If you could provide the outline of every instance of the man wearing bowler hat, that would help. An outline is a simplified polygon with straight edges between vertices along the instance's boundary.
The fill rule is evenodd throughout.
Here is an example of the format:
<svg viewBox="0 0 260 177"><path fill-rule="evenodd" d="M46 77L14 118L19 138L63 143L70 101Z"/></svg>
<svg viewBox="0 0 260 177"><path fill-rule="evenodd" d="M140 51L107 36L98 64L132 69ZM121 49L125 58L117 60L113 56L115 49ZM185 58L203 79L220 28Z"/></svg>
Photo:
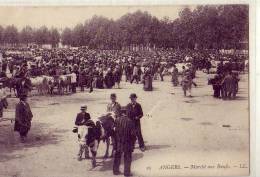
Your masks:
<svg viewBox="0 0 260 177"><path fill-rule="evenodd" d="M130 95L131 104L130 102L127 106L127 116L134 122L136 134L138 141L140 149L144 152L145 151L145 147L143 138L141 130L141 125L140 120L143 116L143 113L141 105L136 101L137 99L137 95L134 93Z"/></svg>

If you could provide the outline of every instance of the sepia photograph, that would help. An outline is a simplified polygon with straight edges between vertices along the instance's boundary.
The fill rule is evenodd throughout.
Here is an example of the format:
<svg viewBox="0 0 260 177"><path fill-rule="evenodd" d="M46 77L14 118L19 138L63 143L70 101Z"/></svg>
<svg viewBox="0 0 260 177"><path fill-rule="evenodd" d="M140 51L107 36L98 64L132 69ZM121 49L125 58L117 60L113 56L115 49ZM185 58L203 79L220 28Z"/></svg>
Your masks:
<svg viewBox="0 0 260 177"><path fill-rule="evenodd" d="M143 5L75 6L71 5L44 6L0 5L0 177L95 177L132 176L136 177L211 176L250 176L250 161L250 71L249 64L252 60L249 56L250 4L207 4Z"/></svg>

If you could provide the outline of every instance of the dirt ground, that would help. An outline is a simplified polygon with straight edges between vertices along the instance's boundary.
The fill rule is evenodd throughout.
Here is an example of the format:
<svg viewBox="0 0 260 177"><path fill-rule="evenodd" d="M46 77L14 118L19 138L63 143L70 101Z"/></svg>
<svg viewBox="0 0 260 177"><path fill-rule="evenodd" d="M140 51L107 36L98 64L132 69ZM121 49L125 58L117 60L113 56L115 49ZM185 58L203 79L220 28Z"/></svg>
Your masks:
<svg viewBox="0 0 260 177"><path fill-rule="evenodd" d="M132 84L121 82L122 89L113 89L95 90L91 93L81 91L76 94L63 96L32 96L29 100L34 116L31 130L28 136L28 142L24 144L20 143L18 134L13 131L13 125L10 121L0 122L0 176L7 177L72 177L84 176L103 177L113 176L112 169L113 159L103 159L105 144L101 143L98 152L98 166L93 169L90 160L77 161L77 155L78 147L76 134L72 133L75 117L83 103L88 105L88 111L93 119L104 113L111 93L116 93L121 105L127 105L130 93L137 93L138 99L142 106L145 115L142 119L142 130L147 150L143 152L136 148L133 155L132 171L135 176L181 176L198 175L212 176L225 175L247 175L249 170L249 135L248 74L241 75L239 86L239 92L236 100L226 101L212 97L212 86L207 85L206 75L199 71L195 80L199 87L192 89L193 98L184 97L181 87L173 88L168 76L164 82L158 81L153 82L154 92L144 92L141 85ZM14 108L19 99L9 98L9 107L4 113L4 117L14 118Z"/></svg>

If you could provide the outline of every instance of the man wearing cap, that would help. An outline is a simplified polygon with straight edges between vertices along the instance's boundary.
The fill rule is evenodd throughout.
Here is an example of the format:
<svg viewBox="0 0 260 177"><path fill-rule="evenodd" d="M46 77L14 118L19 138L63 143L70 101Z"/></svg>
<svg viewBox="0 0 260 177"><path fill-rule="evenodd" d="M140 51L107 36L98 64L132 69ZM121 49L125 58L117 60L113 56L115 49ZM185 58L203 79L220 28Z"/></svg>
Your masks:
<svg viewBox="0 0 260 177"><path fill-rule="evenodd" d="M20 134L21 142L25 142L27 135L31 127L31 121L33 117L33 115L30 108L29 104L27 102L27 95L24 94L20 96L20 102L16 105L15 120L14 130L19 132Z"/></svg>
<svg viewBox="0 0 260 177"><path fill-rule="evenodd" d="M110 95L111 103L110 102L107 106L107 111L114 119L120 116L121 112L121 108L120 104L116 101L116 97L117 98L115 93L113 93Z"/></svg>
<svg viewBox="0 0 260 177"><path fill-rule="evenodd" d="M81 106L81 112L77 114L76 120L75 121L75 125L79 126L82 125L87 121L91 119L90 114L86 112L87 108L87 107L88 106L85 105Z"/></svg>
<svg viewBox="0 0 260 177"><path fill-rule="evenodd" d="M136 101L137 97L138 96L134 93L130 95L131 103L130 102L127 106L127 116L132 120L133 120L135 127L136 134L141 151L145 151L145 147L143 138L141 130L141 125L140 120L143 116L143 113L141 105Z"/></svg>
<svg viewBox="0 0 260 177"><path fill-rule="evenodd" d="M83 127L86 126L95 127L95 123L91 120L90 114L86 112L87 108L87 107L88 106L84 105L82 106L81 107L81 112L77 114L76 121L75 119L75 124L79 129L82 125ZM89 150L88 146L81 146L81 143L80 145L80 149L78 155L78 160L81 160L81 157L84 150L85 152L85 157L86 159L90 158L89 154ZM83 138L84 139L82 136L81 139Z"/></svg>
<svg viewBox="0 0 260 177"><path fill-rule="evenodd" d="M134 123L126 114L126 108L122 108L121 110L122 114L115 121L115 137L116 141L114 142L116 143L115 148L115 154L114 158L113 171L114 175L120 175L120 171L119 169L121 161L121 157L123 153L124 155L124 176L132 176L131 171L132 153L134 150L134 146L136 138L135 131L135 127Z"/></svg>

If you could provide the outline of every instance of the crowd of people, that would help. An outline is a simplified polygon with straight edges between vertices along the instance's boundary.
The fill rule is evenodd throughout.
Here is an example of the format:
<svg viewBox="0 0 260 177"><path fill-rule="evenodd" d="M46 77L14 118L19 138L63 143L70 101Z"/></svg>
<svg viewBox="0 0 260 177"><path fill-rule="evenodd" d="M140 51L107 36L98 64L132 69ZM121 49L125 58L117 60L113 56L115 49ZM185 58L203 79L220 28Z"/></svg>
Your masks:
<svg viewBox="0 0 260 177"><path fill-rule="evenodd" d="M84 91L87 87L91 93L94 88L103 89L120 88L120 83L124 78L125 82L140 84L141 82L145 91L153 91L153 81L156 79L164 82L164 75L171 75L172 87L181 86L183 90L184 96L191 96L191 90L192 86L197 86L193 79L196 77L196 71L203 70L209 75L208 84L212 84L214 98L231 99L235 99L238 91L239 73L243 72L248 66L248 61L245 55L241 55L221 54L220 52L212 51L182 50L135 51L101 50L92 50L85 47L79 48L59 48L47 49L9 48L1 49L0 62L0 92L1 94L0 115L2 115L3 109L6 108L7 87L16 90L16 96L28 95L33 88L34 84L37 79L42 79L38 84L38 90L45 89L45 93L54 94L55 87L59 91L64 88L72 93L79 91ZM216 72L211 74L212 69Z"/></svg>
<svg viewBox="0 0 260 177"><path fill-rule="evenodd" d="M73 93L77 92L77 87L83 92L87 87L91 93L94 88L102 89L120 88L120 83L124 74L125 81L132 83L143 83L145 91L152 91L152 81L159 78L163 82L165 74L172 74L172 81L174 86L181 84L185 87L184 90L189 90L191 81L195 76L196 70L201 70L205 69L208 73L212 67L223 68L218 70L217 74L224 75L232 70L241 71L245 69L245 56L224 54L214 51L180 50L137 51L100 50L91 50L83 47L78 48L39 49L1 49L2 57L0 64L0 77L2 81L6 81L5 77L17 78L14 83L17 90L18 94L27 93L31 90L30 78L40 77L44 77L46 85L47 93L53 94L55 87L59 88L63 86ZM212 61L223 61L217 66L213 66ZM10 81L3 84L5 85L12 85ZM183 75L180 83L178 75ZM175 66L182 63L181 69ZM10 50L14 50L17 52L10 52ZM46 76L50 76L46 80Z"/></svg>
<svg viewBox="0 0 260 177"><path fill-rule="evenodd" d="M212 84L212 87L214 92L213 97L218 98L222 98L223 100L230 99L235 99L238 91L238 83L240 79L239 80L239 75L238 71L232 71L221 62L218 66L217 68L217 72L212 79L209 80L209 84Z"/></svg>
<svg viewBox="0 0 260 177"><path fill-rule="evenodd" d="M25 142L26 138L31 126L31 121L33 117L30 107L26 99L33 86L32 82L32 78L53 78L44 80L51 95L56 85L58 88L63 84L68 86L71 93L82 92L88 87L91 93L95 88L102 89L121 88L120 84L124 75L125 82L134 83L138 84L142 83L145 91L153 91L153 80L159 80L163 83L165 75L170 75L173 87L181 86L183 90L184 96L191 96L191 89L193 85L197 88L197 84L194 81L197 70L204 70L210 76L210 68L215 68L216 72L208 81L212 86L214 92L213 96L217 98L228 99L234 99L238 91L239 73L245 70L246 65L244 56L229 55L225 55L210 51L188 51L170 50L148 51L126 51L104 50L90 50L84 47L75 49L36 49L32 50L18 49L14 52L9 53L10 49L1 49L2 55L0 65L0 116L2 116L3 110L8 104L6 100L7 96L4 88L10 85L12 79L16 80L15 85L20 102L16 106L14 130L20 133L21 141ZM74 132L78 134L79 147L78 160L82 160L82 156L85 152L85 158L90 158L89 153L90 148L93 168L96 166L96 157L98 146L101 140L105 141L112 139L113 146L112 155L114 159L113 171L116 176L120 174L119 168L122 154L124 157L124 176L131 176L131 168L132 154L136 140L138 140L140 151L146 150L142 134L140 120L143 116L142 106L137 102L137 94L131 94L130 97L131 102L123 108L116 100L116 94L111 94L111 103L108 104L105 116L97 122L93 122L89 113L86 112L87 106L85 105L81 107L81 112L76 116ZM108 141L105 157L108 157L109 141ZM219 62L215 67L212 61L217 61ZM63 75L67 78L62 80Z"/></svg>

